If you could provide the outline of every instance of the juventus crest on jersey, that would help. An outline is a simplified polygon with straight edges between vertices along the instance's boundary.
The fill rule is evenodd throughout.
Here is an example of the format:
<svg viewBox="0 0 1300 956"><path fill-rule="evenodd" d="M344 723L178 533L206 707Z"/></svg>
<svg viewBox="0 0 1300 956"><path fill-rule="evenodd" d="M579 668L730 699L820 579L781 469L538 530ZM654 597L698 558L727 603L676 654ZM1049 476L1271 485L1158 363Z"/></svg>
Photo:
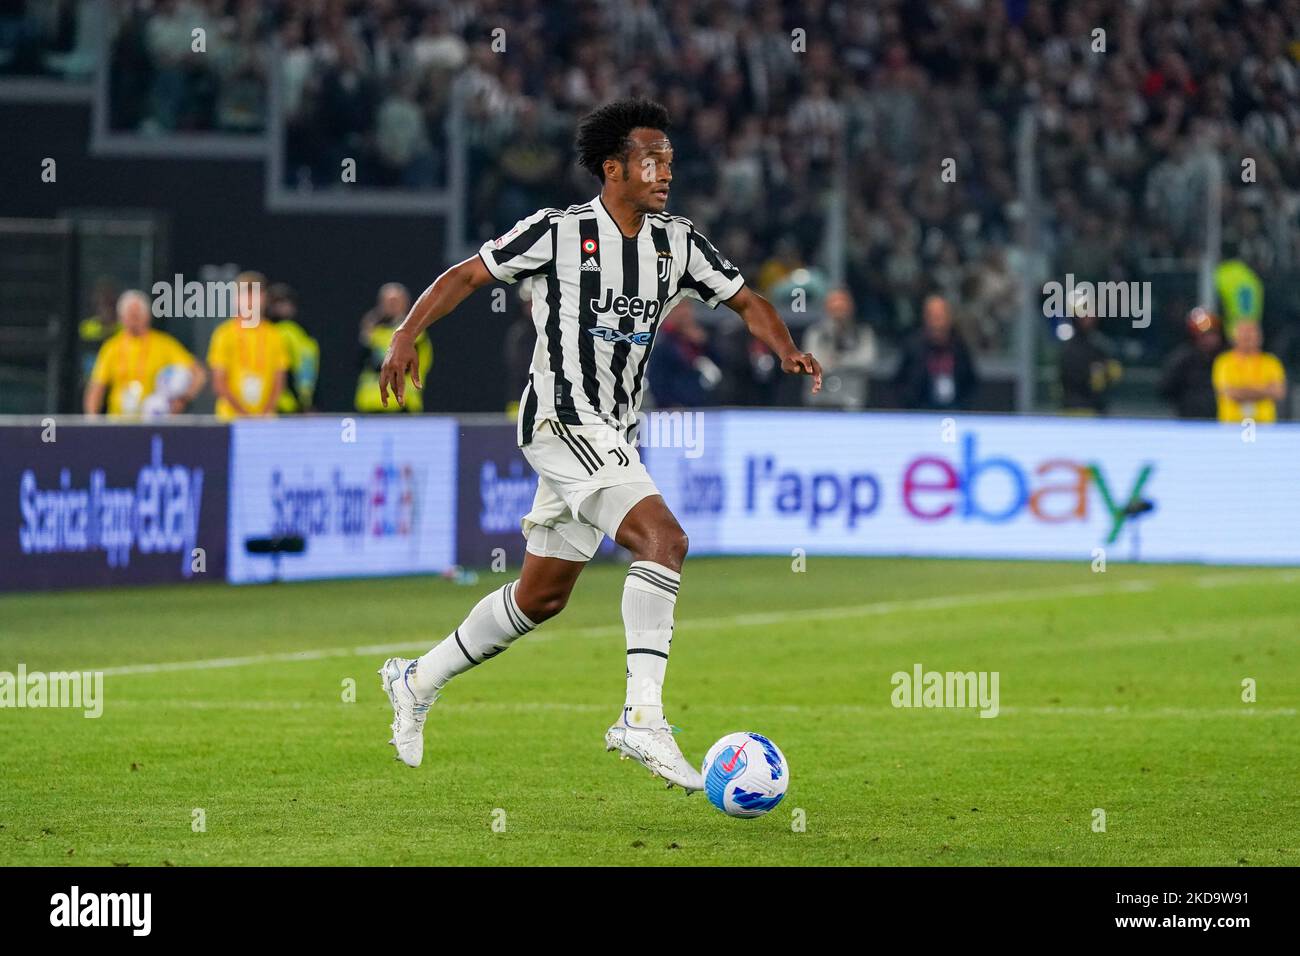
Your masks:
<svg viewBox="0 0 1300 956"><path fill-rule="evenodd" d="M502 237L484 243L478 253L493 276L505 282L528 281L537 339L528 383L521 398L518 439L521 446L530 443L536 421L552 419L567 424L607 424L624 430L634 423L642 400L645 366L662 320L683 297L692 296L712 308L736 294L744 284L739 270L683 217L647 213L636 237L625 237L599 198L564 210L545 208L520 221Z"/></svg>

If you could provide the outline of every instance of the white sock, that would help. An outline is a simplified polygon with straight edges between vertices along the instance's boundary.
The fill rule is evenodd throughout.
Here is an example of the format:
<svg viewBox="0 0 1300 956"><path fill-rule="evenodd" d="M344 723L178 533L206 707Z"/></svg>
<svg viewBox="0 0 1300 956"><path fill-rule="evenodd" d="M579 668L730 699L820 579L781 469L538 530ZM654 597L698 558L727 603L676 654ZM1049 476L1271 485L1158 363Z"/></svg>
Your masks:
<svg viewBox="0 0 1300 956"><path fill-rule="evenodd" d="M663 721L662 690L672 636L674 608L680 581L680 574L652 561L637 561L630 565L625 582L622 605L627 641L627 694L625 704L625 721L632 726L653 726Z"/></svg>
<svg viewBox="0 0 1300 956"><path fill-rule="evenodd" d="M455 631L418 660L416 669L411 676L412 688L419 697L431 697L452 678L501 653L516 639L537 626L523 614L513 597L518 581L512 581L481 599Z"/></svg>

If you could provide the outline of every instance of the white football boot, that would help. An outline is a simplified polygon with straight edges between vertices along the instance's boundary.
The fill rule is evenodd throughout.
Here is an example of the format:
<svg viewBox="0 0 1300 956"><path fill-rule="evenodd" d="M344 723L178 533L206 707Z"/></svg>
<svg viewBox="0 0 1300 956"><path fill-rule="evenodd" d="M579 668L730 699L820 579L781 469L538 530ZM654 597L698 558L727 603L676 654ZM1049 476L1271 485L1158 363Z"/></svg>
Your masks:
<svg viewBox="0 0 1300 956"><path fill-rule="evenodd" d="M429 708L437 700L437 695L427 698L419 698L411 688L409 680L417 662L411 659L389 658L378 671L383 687L393 707L392 737L388 743L395 745L396 757L412 769L421 765L424 750L423 729Z"/></svg>
<svg viewBox="0 0 1300 956"><path fill-rule="evenodd" d="M634 758L650 770L651 774L666 780L669 790L675 784L682 787L688 794L704 788L702 775L686 760L674 738L671 727L665 719L653 726L645 727L628 725L626 707L619 719L605 734L606 751L620 751L620 759Z"/></svg>

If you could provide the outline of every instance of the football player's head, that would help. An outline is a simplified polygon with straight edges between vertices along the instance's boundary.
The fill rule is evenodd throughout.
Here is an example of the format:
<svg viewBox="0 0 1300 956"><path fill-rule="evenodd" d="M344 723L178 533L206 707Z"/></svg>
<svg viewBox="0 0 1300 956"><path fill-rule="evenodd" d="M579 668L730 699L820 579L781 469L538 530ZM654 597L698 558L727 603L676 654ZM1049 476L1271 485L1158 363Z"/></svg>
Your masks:
<svg viewBox="0 0 1300 956"><path fill-rule="evenodd" d="M669 122L667 110L660 104L644 99L624 99L611 102L594 110L580 121L574 141L579 165L601 180L605 191L613 193L641 212L659 212L666 207L672 175L673 150L666 132Z"/></svg>

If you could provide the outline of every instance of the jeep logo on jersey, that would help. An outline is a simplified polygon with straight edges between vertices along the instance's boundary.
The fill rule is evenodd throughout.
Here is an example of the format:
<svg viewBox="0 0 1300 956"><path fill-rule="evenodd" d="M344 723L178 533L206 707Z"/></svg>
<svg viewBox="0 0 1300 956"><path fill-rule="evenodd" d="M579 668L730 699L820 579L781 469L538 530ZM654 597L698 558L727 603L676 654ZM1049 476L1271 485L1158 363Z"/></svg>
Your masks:
<svg viewBox="0 0 1300 956"><path fill-rule="evenodd" d="M656 299L650 300L622 295L615 297L611 289L605 288L602 300L592 299L589 304L593 312L598 315L611 314L619 318L626 317L651 321L657 318L662 308L662 302Z"/></svg>
<svg viewBox="0 0 1300 956"><path fill-rule="evenodd" d="M624 342L644 346L649 344L653 336L652 332L646 331L626 333L614 328L602 326L596 326L587 329L592 335L608 342L617 343Z"/></svg>

